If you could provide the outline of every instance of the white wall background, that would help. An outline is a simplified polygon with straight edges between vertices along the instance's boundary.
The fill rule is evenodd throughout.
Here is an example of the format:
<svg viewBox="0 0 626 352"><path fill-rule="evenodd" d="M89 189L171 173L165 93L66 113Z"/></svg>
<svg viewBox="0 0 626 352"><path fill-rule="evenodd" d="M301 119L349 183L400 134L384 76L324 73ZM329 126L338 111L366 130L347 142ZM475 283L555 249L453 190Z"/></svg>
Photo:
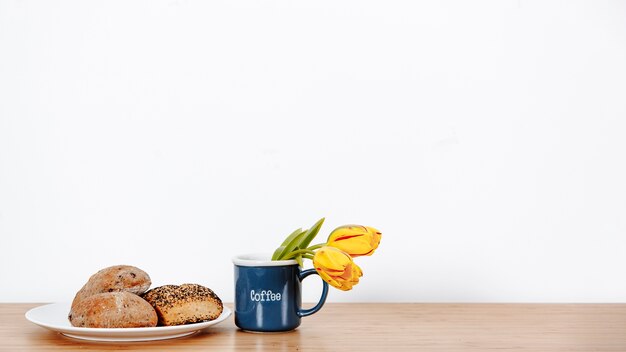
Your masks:
<svg viewBox="0 0 626 352"><path fill-rule="evenodd" d="M282 1L0 1L0 302L70 300L90 274L105 266L126 263L148 270L155 284L197 282L213 288L226 302L233 299L231 255L272 249L292 230L327 216L320 240L341 223L358 223L377 227L385 234L378 253L358 261L366 274L351 292L332 291L329 301L626 302L626 3L619 1ZM305 300L316 300L319 285L307 282Z"/></svg>

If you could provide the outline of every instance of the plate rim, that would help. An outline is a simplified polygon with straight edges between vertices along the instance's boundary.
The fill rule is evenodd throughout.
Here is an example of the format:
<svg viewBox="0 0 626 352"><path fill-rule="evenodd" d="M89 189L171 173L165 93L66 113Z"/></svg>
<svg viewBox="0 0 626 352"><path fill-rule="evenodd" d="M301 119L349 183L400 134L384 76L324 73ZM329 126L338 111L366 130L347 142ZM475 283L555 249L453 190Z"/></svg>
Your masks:
<svg viewBox="0 0 626 352"><path fill-rule="evenodd" d="M223 312L214 320L182 325L170 326L147 327L127 328L90 328L84 327L64 326L44 321L32 316L40 311L57 307L60 309L65 307L68 313L71 306L70 302L57 302L37 306L30 309L24 314L25 318L32 323L42 327L65 335L69 334L73 338L80 338L79 336L89 337L88 340L97 341L114 341L115 338L122 338L124 342L129 342L135 340L139 341L160 340L166 338L167 335L177 335L170 338L189 336L193 332L201 330L220 323L228 318L233 313L229 307L223 306ZM186 332L190 332L188 335L180 336Z"/></svg>

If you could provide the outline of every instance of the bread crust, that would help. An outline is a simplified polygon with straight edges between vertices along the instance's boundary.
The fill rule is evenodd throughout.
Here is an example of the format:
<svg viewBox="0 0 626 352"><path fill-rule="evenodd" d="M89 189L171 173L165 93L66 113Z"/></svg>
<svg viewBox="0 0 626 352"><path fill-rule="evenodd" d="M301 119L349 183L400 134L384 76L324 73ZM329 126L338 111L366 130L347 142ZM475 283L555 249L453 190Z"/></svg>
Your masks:
<svg viewBox="0 0 626 352"><path fill-rule="evenodd" d="M144 271L136 267L127 265L118 265L105 268L92 275L87 282L77 293L72 303L72 308L82 300L96 294L108 292L118 292L123 291L133 293L137 295L143 294L151 285L151 280L148 274Z"/></svg>
<svg viewBox="0 0 626 352"><path fill-rule="evenodd" d="M159 320L159 325L169 326L187 324L216 319L223 312L223 304L220 298L209 288L196 284L184 284L179 286L175 285L166 285L155 288L145 293L142 297L152 305L157 313Z"/></svg>
<svg viewBox="0 0 626 352"><path fill-rule="evenodd" d="M123 328L146 327L153 327L157 325L158 319L156 312L150 304L139 296L129 292L109 292L96 294L88 297L80 301L72 308L68 317L72 325L76 327L105 328Z"/></svg>

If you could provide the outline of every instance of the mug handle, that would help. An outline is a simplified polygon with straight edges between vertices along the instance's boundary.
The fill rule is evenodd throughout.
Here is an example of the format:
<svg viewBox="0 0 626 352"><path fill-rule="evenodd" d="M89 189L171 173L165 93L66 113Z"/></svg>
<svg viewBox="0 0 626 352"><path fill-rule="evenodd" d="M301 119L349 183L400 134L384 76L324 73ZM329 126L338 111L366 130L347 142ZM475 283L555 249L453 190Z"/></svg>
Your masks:
<svg viewBox="0 0 626 352"><path fill-rule="evenodd" d="M297 311L297 315L300 317L308 316L313 314L320 310L324 304L326 300L328 292L328 286L327 282L323 281L322 280L323 286L321 297L318 303L313 307L309 309L301 309L301 308ZM301 281L310 275L314 274L319 275L315 269L308 269L299 273L299 280Z"/></svg>

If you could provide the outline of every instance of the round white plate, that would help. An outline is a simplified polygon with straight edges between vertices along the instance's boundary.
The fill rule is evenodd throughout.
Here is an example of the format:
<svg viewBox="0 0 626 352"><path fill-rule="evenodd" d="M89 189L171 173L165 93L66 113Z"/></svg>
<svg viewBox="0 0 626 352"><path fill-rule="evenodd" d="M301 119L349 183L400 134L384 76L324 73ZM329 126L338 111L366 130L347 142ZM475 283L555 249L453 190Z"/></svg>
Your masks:
<svg viewBox="0 0 626 352"><path fill-rule="evenodd" d="M125 342L148 341L168 339L190 335L198 331L219 323L223 321L231 314L231 310L225 306L221 315L215 320L191 324L172 326L151 327L137 328L93 328L73 327L70 323L67 317L72 303L55 303L37 307L30 310L24 315L27 319L33 323L72 338L95 341L118 342Z"/></svg>

